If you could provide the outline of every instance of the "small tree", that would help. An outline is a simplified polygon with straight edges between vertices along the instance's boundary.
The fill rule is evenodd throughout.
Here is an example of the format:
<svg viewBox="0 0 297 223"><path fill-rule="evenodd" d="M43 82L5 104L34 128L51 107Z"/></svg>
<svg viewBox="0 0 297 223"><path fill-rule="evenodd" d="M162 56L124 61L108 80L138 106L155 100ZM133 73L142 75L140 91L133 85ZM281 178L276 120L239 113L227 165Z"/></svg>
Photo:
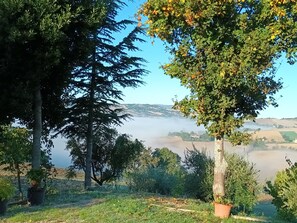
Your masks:
<svg viewBox="0 0 297 223"><path fill-rule="evenodd" d="M21 184L21 175L23 172L24 167L25 169L25 164L30 161L31 156L32 144L32 136L30 132L25 128L16 127L8 126L0 126L0 165L9 165L5 169L16 173L17 177L19 194L22 199L23 195Z"/></svg>
<svg viewBox="0 0 297 223"><path fill-rule="evenodd" d="M143 144L137 139L133 140L126 134L118 135L114 129L107 129L106 131L102 132L94 137L94 142L93 147L91 168L92 170L92 179L101 186L104 182L108 182L113 181L121 177L123 172L129 165L132 162L139 156L141 152L144 148ZM70 139L67 144L67 149L69 150L72 157L73 164L69 169L81 169L84 171L86 170L85 161L86 152L85 141L78 141L74 139Z"/></svg>

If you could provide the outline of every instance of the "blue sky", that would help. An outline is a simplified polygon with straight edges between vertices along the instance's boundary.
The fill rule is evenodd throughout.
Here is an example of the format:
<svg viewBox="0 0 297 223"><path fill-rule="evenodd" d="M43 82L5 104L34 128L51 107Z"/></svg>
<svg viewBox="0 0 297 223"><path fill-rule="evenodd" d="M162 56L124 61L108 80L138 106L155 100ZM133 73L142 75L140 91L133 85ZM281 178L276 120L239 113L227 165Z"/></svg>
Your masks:
<svg viewBox="0 0 297 223"><path fill-rule="evenodd" d="M172 79L163 73L165 72L159 67L169 61L169 54L165 52L165 49L162 42L157 39L152 39L146 36L145 38L147 42L140 45L142 51L137 54L147 61L146 68L150 73L143 78L143 80L146 84L135 89L129 88L123 90L124 96L125 94L123 103L154 104L164 104L171 105L173 98L182 99L189 91L180 85L179 79ZM285 58L279 61L281 64L277 73L277 78L282 78L283 82L283 87L275 97L279 105L278 108L270 107L260 113L260 118L290 118L297 117L297 99L296 101L297 93L297 64L293 65L286 64ZM121 12L121 17L130 19L134 19L134 15L143 0L134 0L134 4L132 1L127 1L127 5Z"/></svg>

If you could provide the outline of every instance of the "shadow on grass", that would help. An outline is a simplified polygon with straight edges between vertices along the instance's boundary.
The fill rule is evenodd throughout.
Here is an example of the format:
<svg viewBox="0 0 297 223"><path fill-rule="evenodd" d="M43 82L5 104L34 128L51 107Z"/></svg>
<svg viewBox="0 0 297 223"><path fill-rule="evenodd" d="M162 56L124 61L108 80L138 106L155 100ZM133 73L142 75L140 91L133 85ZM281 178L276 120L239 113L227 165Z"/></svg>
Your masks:
<svg viewBox="0 0 297 223"><path fill-rule="evenodd" d="M95 205L102 203L108 199L107 196L111 194L120 194L113 190L109 187L97 187L92 190L83 190L83 182L74 180L70 180L54 179L48 187L47 192L43 205L33 206L28 205L25 200L19 204L9 205L7 211L4 215L0 215L0 222L5 221L5 219L12 217L19 214L36 213L45 211L53 209L74 208L78 208Z"/></svg>

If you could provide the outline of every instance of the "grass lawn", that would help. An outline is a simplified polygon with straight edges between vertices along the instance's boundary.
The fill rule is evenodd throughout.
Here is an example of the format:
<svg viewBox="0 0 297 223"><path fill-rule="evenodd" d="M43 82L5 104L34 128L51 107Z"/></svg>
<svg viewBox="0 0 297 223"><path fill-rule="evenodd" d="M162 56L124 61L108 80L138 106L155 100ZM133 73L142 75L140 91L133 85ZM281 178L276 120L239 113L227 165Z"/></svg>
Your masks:
<svg viewBox="0 0 297 223"><path fill-rule="evenodd" d="M192 199L183 199L170 197L158 196L153 194L137 193L131 193L127 190L104 187L98 188L91 191L86 191L81 188L82 182L73 180L69 181L63 180L57 180L50 188L49 192L46 196L45 204L39 206L17 205L9 206L7 213L0 217L0 222L48 222L52 223L57 222L67 222L76 223L83 222L118 223L160 222L192 223L203 222L249 222L245 220L231 218L224 220L214 217L213 212L213 204L205 203Z"/></svg>
<svg viewBox="0 0 297 223"><path fill-rule="evenodd" d="M94 222L99 223L138 223L147 222L156 223L160 222L169 223L201 223L205 222L210 223L232 222L236 223L245 222L252 222L246 220L235 218L233 216L228 219L223 220L214 216L213 204L205 203L195 199L186 199L162 196L154 194L142 193L132 193L125 187L118 186L118 187L107 186L95 188L87 191L83 189L83 183L80 178L73 180L66 180L65 177L58 177L49 184L44 204L39 206L28 206L27 204L17 205L10 205L5 215L0 217L0 222L6 223L9 222L19 222L60 223L64 222L79 223L81 222L90 223ZM275 220L275 209L267 200L263 199L255 209L255 212L250 217L269 220L265 222L280 222ZM63 176L65 173L58 173L59 176ZM24 191L27 184L24 182Z"/></svg>

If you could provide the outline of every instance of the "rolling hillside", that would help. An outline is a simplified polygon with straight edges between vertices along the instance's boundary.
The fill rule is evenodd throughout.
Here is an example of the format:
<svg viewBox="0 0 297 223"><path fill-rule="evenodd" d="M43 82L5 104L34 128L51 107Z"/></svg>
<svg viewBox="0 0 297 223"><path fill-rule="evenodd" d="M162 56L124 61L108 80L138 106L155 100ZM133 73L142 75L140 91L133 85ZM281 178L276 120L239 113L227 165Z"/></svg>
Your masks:
<svg viewBox="0 0 297 223"><path fill-rule="evenodd" d="M174 117L178 118L182 118L183 116L179 111L172 109L172 105L152 104L123 104L122 106L126 109L127 113L128 113L135 117L159 117L174 118ZM263 118L257 119L255 123L260 126L267 126L277 128L279 129L284 128L297 128L297 117L295 118L284 118L280 119L272 118Z"/></svg>

